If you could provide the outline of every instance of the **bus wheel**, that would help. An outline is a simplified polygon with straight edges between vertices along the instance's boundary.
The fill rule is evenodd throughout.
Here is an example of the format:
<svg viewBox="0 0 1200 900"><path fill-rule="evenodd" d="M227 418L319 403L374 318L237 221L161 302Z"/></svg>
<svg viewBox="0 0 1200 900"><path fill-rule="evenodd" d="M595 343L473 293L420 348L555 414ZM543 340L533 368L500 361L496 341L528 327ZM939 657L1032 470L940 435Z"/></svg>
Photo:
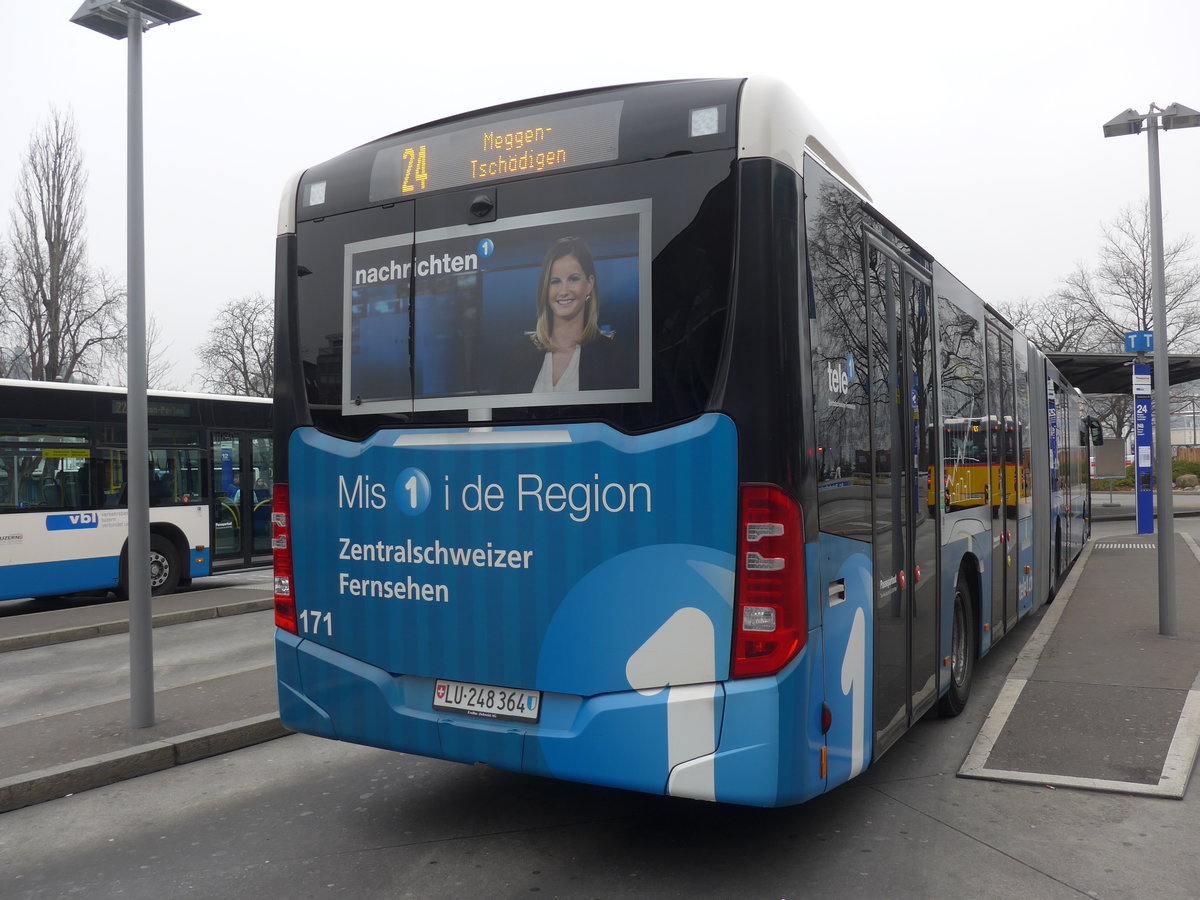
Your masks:
<svg viewBox="0 0 1200 900"><path fill-rule="evenodd" d="M149 567L151 596L161 596L173 593L179 584L181 567L179 554L174 544L168 538L156 533L151 533L150 540ZM128 552L122 554L120 570L120 582L117 595L122 599L129 599L128 564Z"/></svg>
<svg viewBox="0 0 1200 900"><path fill-rule="evenodd" d="M178 585L180 578L180 564L178 551L170 540L158 534L151 534L150 559L150 576L151 592L154 597L173 593Z"/></svg>
<svg viewBox="0 0 1200 900"><path fill-rule="evenodd" d="M956 583L952 624L951 651L951 676L949 690L940 698L938 710L941 717L953 717L959 715L966 706L969 697L975 661L975 633L973 605L969 591L960 575Z"/></svg>

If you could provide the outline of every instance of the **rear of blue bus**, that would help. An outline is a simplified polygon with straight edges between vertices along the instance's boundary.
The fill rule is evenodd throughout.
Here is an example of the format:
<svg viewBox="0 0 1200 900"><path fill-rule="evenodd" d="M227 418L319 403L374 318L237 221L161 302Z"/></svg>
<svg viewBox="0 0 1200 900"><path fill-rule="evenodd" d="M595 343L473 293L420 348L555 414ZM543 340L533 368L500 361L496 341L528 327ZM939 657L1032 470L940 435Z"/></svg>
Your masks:
<svg viewBox="0 0 1200 900"><path fill-rule="evenodd" d="M286 194L278 239L275 548L279 696L283 723L297 731L444 759L640 791L763 806L797 803L826 789L823 667L813 580L817 559L811 409L803 278L802 186L793 167L738 151L738 118L745 82L724 80L633 86L557 97L469 114L377 141L303 173ZM547 286L561 277L552 258L565 237L590 321L576 354L552 341L567 329Z"/></svg>

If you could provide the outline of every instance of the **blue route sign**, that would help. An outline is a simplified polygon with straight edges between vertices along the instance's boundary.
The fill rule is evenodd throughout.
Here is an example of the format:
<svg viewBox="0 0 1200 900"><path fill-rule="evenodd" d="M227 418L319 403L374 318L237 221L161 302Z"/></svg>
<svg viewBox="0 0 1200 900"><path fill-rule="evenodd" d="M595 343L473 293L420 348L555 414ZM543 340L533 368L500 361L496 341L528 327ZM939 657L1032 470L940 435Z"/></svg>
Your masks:
<svg viewBox="0 0 1200 900"><path fill-rule="evenodd" d="M1152 417L1150 389L1151 369L1149 365L1133 365L1133 390L1135 405L1135 487L1137 534L1154 534L1153 486L1152 473L1152 441L1151 437Z"/></svg>
<svg viewBox="0 0 1200 900"><path fill-rule="evenodd" d="M1125 353L1148 352L1153 352L1153 331L1134 331L1125 333Z"/></svg>

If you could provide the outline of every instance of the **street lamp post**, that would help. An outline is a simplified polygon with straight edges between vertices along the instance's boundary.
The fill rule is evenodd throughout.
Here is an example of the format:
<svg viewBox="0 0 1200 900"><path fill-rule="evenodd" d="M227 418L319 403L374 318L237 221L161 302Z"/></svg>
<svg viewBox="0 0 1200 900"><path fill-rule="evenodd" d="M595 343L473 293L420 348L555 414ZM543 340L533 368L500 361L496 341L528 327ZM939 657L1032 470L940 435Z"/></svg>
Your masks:
<svg viewBox="0 0 1200 900"><path fill-rule="evenodd" d="M151 595L148 560L150 556L149 508L149 481L142 473L148 459L147 384L145 295L141 42L143 30L198 15L196 11L171 0L87 0L71 18L72 22L116 39L128 38L127 329L127 460L128 538L126 551L130 630L130 697L132 726L137 729L154 725L154 703Z"/></svg>
<svg viewBox="0 0 1200 900"><path fill-rule="evenodd" d="M1169 370L1165 294L1165 275L1158 135L1158 131L1200 126L1200 113L1175 102L1164 109L1151 103L1147 115L1128 108L1103 126L1104 137L1115 137L1140 133L1145 127L1148 138L1150 209L1152 249L1152 277L1154 348L1153 406L1156 411L1154 431L1157 500L1159 603L1160 634L1171 636L1176 634L1176 623L1171 442L1169 392Z"/></svg>

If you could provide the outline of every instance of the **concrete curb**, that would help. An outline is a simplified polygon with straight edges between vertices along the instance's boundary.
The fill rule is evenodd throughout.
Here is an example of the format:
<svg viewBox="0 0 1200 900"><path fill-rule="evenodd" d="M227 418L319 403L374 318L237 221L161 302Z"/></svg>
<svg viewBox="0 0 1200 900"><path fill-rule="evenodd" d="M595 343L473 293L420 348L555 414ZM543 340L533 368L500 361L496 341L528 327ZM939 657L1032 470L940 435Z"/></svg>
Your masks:
<svg viewBox="0 0 1200 900"><path fill-rule="evenodd" d="M1093 513L1090 520L1092 524L1103 522L1126 521L1135 522L1137 519L1136 512L1132 511L1126 512L1123 507L1121 513L1108 514L1102 513L1097 515L1095 506L1093 506ZM1172 518L1183 518L1200 517L1200 509L1173 509ZM1157 519L1156 512L1152 518Z"/></svg>
<svg viewBox="0 0 1200 900"><path fill-rule="evenodd" d="M281 724L278 713L270 713L214 727L66 764L0 780L0 813L55 799L286 736L292 732Z"/></svg>
<svg viewBox="0 0 1200 900"><path fill-rule="evenodd" d="M50 631L4 637L0 637L0 652L27 649L109 635L128 633L130 624L127 619L118 620ZM153 628L272 609L275 603L272 596L207 607L153 614Z"/></svg>

